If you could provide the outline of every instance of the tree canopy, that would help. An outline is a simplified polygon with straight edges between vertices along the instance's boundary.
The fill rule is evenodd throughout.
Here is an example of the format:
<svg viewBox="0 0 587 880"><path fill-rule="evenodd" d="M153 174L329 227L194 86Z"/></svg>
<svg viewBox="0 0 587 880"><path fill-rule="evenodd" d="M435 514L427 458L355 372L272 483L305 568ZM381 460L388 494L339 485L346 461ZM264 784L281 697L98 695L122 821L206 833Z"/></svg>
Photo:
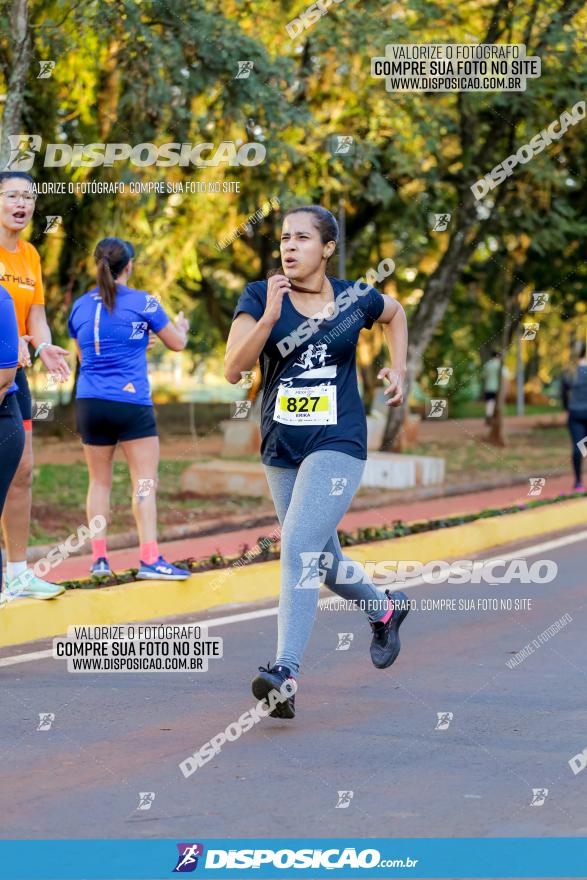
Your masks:
<svg viewBox="0 0 587 880"><path fill-rule="evenodd" d="M586 296L585 233L585 133L579 123L514 172L482 201L475 200L470 186L578 102L586 94L587 68L584 62L587 19L584 0L488 0L484 2L344 0L292 40L285 26L306 9L306 2L158 0L5 0L0 35L0 60L5 93L2 150L9 134L38 133L45 143L81 144L262 143L267 156L259 166L137 167L125 160L110 167L34 168L37 181L85 183L96 181L239 182L240 192L183 192L103 195L69 193L40 196L33 234L44 260L50 317L57 332L63 334L70 302L86 288L92 276L92 250L99 238L114 233L134 242L138 252L136 281L190 316L193 358L219 349L225 340L235 301L244 284L276 264L280 206L311 202L346 211L346 275L357 278L386 255L394 259L397 271L384 285L406 305L410 323L409 382L423 372L424 386L435 379L437 365L454 365L453 394L477 374L484 350L500 335L508 313L510 339L526 313L532 290L550 291L550 313L541 330L541 346L584 313ZM393 93L371 74L371 57L384 55L386 43L526 43L528 55L541 56L542 77L528 80L525 92ZM44 233L46 215L62 215L62 227L52 235ZM445 231L432 229L431 214L452 215ZM333 135L353 138L346 153L334 152ZM56 62L50 77L39 77L40 61ZM544 378L564 354L557 344ZM379 357L377 337L369 343L369 361ZM387 440L397 431L399 417L390 421ZM252 62L246 75L239 75L242 61ZM269 203L261 219L247 220Z"/></svg>

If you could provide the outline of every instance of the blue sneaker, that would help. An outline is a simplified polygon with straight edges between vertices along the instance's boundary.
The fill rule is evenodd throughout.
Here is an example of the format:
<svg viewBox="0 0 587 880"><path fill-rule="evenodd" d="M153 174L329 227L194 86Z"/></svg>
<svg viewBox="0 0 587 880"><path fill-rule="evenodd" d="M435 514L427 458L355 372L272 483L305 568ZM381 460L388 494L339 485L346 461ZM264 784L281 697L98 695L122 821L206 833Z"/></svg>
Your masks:
<svg viewBox="0 0 587 880"><path fill-rule="evenodd" d="M190 572L184 569L178 567L168 562L160 555L158 559L155 563L149 565L141 561L137 575L137 579L172 580L184 580L190 577Z"/></svg>
<svg viewBox="0 0 587 880"><path fill-rule="evenodd" d="M105 557L100 557L93 563L90 569L91 575L102 576L112 576L112 571L109 565L108 559Z"/></svg>

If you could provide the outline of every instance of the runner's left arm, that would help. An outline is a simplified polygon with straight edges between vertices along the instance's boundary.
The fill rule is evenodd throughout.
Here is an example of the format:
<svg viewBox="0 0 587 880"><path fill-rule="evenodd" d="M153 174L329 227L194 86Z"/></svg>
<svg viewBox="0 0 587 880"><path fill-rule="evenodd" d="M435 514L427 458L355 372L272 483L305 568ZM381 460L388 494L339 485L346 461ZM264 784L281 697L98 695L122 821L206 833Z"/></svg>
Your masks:
<svg viewBox="0 0 587 880"><path fill-rule="evenodd" d="M384 308L376 322L383 324L384 333L391 357L393 367L386 367L379 371L378 378L387 380L389 384L383 393L388 397L387 406L400 406L403 402L403 391L406 372L407 348L408 338L407 321L404 309L399 302L386 295L382 295L384 300Z"/></svg>
<svg viewBox="0 0 587 880"><path fill-rule="evenodd" d="M39 356L48 372L57 375L61 381L65 381L70 375L70 368L65 359L70 356L70 352L51 343L51 332L47 322L44 304L32 304L27 318L27 331L31 338L36 351L42 346Z"/></svg>

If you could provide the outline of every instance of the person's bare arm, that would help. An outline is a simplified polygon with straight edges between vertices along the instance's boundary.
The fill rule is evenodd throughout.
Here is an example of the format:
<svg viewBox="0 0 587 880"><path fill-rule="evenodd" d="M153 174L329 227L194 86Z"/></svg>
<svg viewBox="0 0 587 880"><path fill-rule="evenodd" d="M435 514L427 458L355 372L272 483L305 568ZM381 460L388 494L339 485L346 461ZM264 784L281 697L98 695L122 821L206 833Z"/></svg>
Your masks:
<svg viewBox="0 0 587 880"><path fill-rule="evenodd" d="M232 384L238 383L242 372L250 371L255 365L275 324L280 319L283 297L292 286L287 276L275 275L269 279L265 312L258 321L251 315L247 313L240 313L233 322L227 342L224 364L225 378Z"/></svg>
<svg viewBox="0 0 587 880"><path fill-rule="evenodd" d="M387 295L383 295L385 302L384 308L377 322L382 324L387 344L390 351L392 366L384 368L378 372L378 378L387 380L389 384L383 393L388 397L387 406L399 406L403 403L404 385L406 373L406 367L408 336L407 323L405 312L401 304Z"/></svg>
<svg viewBox="0 0 587 880"><path fill-rule="evenodd" d="M174 323L170 322L155 335L165 344L167 348L173 351L181 351L186 347L188 338L189 324L181 311Z"/></svg>
<svg viewBox="0 0 587 880"><path fill-rule="evenodd" d="M36 351L41 347L39 357L49 373L57 375L60 381L64 381L70 376L70 368L65 359L70 356L70 352L51 342L51 332L46 317L45 306L38 304L32 304L27 319L27 332Z"/></svg>
<svg viewBox="0 0 587 880"><path fill-rule="evenodd" d="M225 378L232 384L236 384L241 378L241 373L252 370L257 362L259 357L272 330L272 325L263 316L258 322L251 314L242 313L237 316L232 325L227 342L224 365Z"/></svg>

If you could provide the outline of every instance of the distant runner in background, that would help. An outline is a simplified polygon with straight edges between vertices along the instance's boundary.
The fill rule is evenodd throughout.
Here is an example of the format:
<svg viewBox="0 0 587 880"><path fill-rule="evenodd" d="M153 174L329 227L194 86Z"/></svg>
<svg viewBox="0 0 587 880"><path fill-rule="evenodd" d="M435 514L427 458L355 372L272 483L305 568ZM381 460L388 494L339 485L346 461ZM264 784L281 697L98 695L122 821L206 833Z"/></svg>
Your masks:
<svg viewBox="0 0 587 880"><path fill-rule="evenodd" d="M584 491L582 480L582 467L585 447L581 448L581 441L587 441L587 369L586 344L582 342L577 345L575 366L563 373L561 380L561 395L563 407L568 413L568 427L572 442L572 461L574 473L574 490L578 492Z"/></svg>
<svg viewBox="0 0 587 880"><path fill-rule="evenodd" d="M503 399L505 400L508 390L507 385L510 375L506 367L502 365L502 361L501 354L493 349L490 359L482 366L482 378L484 391L485 407L485 420L488 425L494 413L500 386L500 370L503 384Z"/></svg>

